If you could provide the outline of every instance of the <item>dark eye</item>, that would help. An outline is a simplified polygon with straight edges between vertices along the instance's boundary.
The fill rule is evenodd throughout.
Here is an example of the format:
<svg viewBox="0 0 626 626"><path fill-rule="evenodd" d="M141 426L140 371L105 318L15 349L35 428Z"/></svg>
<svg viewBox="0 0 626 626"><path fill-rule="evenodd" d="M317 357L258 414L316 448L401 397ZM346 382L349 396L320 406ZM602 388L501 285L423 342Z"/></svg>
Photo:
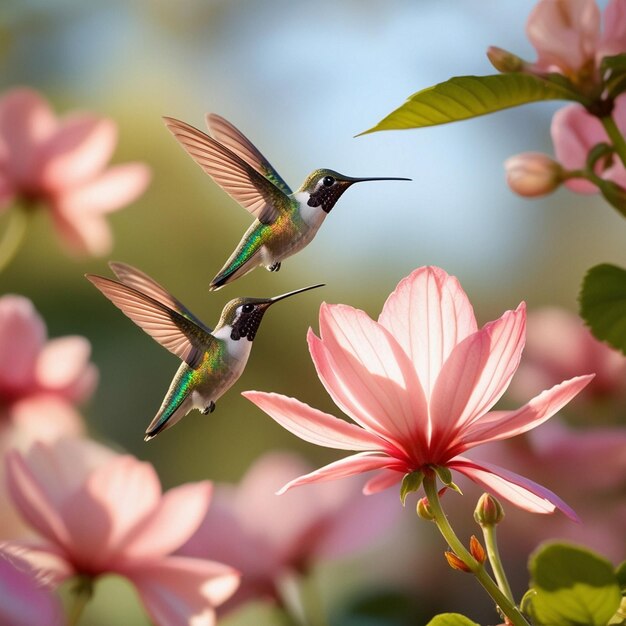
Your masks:
<svg viewBox="0 0 626 626"><path fill-rule="evenodd" d="M245 304L242 309L242 312L247 313L249 313L253 311L254 309L254 305L249 303L247 304Z"/></svg>
<svg viewBox="0 0 626 626"><path fill-rule="evenodd" d="M334 184L335 182L335 178L331 176L325 176L323 179L323 185L328 187Z"/></svg>

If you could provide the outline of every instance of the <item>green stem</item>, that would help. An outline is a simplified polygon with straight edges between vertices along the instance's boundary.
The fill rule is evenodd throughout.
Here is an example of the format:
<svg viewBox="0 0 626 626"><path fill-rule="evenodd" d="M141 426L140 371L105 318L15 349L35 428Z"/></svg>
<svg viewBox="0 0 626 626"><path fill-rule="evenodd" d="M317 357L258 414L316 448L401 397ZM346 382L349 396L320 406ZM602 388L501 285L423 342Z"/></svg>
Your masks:
<svg viewBox="0 0 626 626"><path fill-rule="evenodd" d="M93 594L93 579L86 577L79 577L72 591L74 600L68 615L68 626L77 626L85 608Z"/></svg>
<svg viewBox="0 0 626 626"><path fill-rule="evenodd" d="M488 558L498 585L501 590L512 603L514 603L514 598L500 558L496 535L496 526L492 524L487 524L482 527Z"/></svg>
<svg viewBox="0 0 626 626"><path fill-rule="evenodd" d="M318 582L315 576L311 572L300 578L300 594L306 622L308 626L328 626L328 624L321 599Z"/></svg>
<svg viewBox="0 0 626 626"><path fill-rule="evenodd" d="M11 262L20 248L27 230L28 222L28 211L20 206L15 206L12 211L7 228L0 242L0 272L2 272Z"/></svg>
<svg viewBox="0 0 626 626"><path fill-rule="evenodd" d="M447 543L453 551L468 567L480 583L494 600L502 612L514 626L530 626L512 601L503 593L486 571L482 564L475 560L456 535L449 522L441 506L437 490L435 473L431 471L426 473L423 484L434 520Z"/></svg>
<svg viewBox="0 0 626 626"><path fill-rule="evenodd" d="M623 165L626 167L626 141L616 124L612 116L610 115L599 118L613 146Z"/></svg>

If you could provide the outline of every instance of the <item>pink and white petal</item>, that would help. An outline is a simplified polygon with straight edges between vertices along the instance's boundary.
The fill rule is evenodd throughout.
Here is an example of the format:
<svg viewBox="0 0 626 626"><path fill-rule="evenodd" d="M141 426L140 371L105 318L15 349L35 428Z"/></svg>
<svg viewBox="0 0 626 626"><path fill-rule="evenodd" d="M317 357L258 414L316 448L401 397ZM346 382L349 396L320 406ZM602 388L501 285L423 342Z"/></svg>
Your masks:
<svg viewBox="0 0 626 626"><path fill-rule="evenodd" d="M420 451L425 448L425 433L428 422L428 409L424 393L411 362L391 334L383 327L369 318L364 312L345 305L328 305L324 303L320 309L321 342L312 332L308 333L309 348L320 379L335 402L356 421L367 428L401 445L409 452Z"/></svg>
<svg viewBox="0 0 626 626"><path fill-rule="evenodd" d="M19 540L0 543L0 550L10 558L17 558L27 563L42 585L56 587L75 575L76 571L73 566L67 559L67 555L64 550L52 544L37 543Z"/></svg>
<svg viewBox="0 0 626 626"><path fill-rule="evenodd" d="M553 0L539 1L528 18L526 30L528 37L538 54L538 65L545 71L553 71L558 68L565 72L577 71L591 59L593 59L600 32L600 10L593 0L567 0L567 2L557 2Z"/></svg>
<svg viewBox="0 0 626 626"><path fill-rule="evenodd" d="M561 108L554 114L551 125L551 134L557 159L567 170L575 170L584 168L588 153L592 147L599 143L608 141L607 135L598 119L587 112L581 105L574 104ZM564 183L574 192L584 194L597 193L598 189L594 184L582 179L572 179Z"/></svg>
<svg viewBox="0 0 626 626"><path fill-rule="evenodd" d="M57 125L55 117L47 102L35 91L29 88L15 88L5 93L0 99L0 138L10 158L5 159L4 168L8 177L16 187L32 187L37 185L37 166L41 144L54 132Z"/></svg>
<svg viewBox="0 0 626 626"><path fill-rule="evenodd" d="M58 207L52 213L55 227L62 242L70 253L77 255L87 255L102 256L111 250L113 241L111 230L107 222L101 215L84 212L78 213L67 212Z"/></svg>
<svg viewBox="0 0 626 626"><path fill-rule="evenodd" d="M234 569L213 561L177 556L134 565L120 572L131 580L136 587L142 602L154 622L160 626L213 626L215 622L214 607L219 606L233 594L239 583L239 575Z"/></svg>
<svg viewBox="0 0 626 626"><path fill-rule="evenodd" d="M394 336L413 364L419 380L424 390L426 398L430 398L432 389L443 364L450 354L455 345L478 329L472 306L458 280L437 267L423 267L413 271L410 275L399 282L396 288L388 298L377 321Z"/></svg>
<svg viewBox="0 0 626 626"><path fill-rule="evenodd" d="M363 487L363 493L366 495L374 494L387 489L399 483L402 479L404 475L404 472L394 470L384 469L374 475Z"/></svg>
<svg viewBox="0 0 626 626"><path fill-rule="evenodd" d="M70 213L87 212L99 214L108 213L121 209L135 200L144 192L150 182L151 174L149 167L142 163L137 162L114 166L109 168L95 178L64 192L63 197L63 208Z"/></svg>
<svg viewBox="0 0 626 626"><path fill-rule="evenodd" d="M43 320L34 307L31 301L24 297L10 294L0 298L0 387L4 392L13 393L30 390L34 382L34 369L37 356L46 338L46 328Z"/></svg>
<svg viewBox="0 0 626 626"><path fill-rule="evenodd" d="M86 181L94 177L106 166L112 155L117 139L116 125L112 120L91 115L73 115L67 117L55 132L41 148L40 178L43 185L49 192L55 193Z"/></svg>
<svg viewBox="0 0 626 626"><path fill-rule="evenodd" d="M117 557L120 547L124 545L129 534L140 524L157 511L161 495L161 487L154 468L148 463L140 462L132 456L120 455L92 471L83 485L62 504L61 513L70 534L74 558L89 565L97 567L104 565ZM93 545L98 545L98 550L94 552Z"/></svg>
<svg viewBox="0 0 626 626"><path fill-rule="evenodd" d="M293 487L306 484L338 479L374 470L386 468L395 468L399 471L410 471L410 469L405 469L405 463L389 456L367 452L362 452L339 460L329 464L319 469L307 474L294 479L289 482L280 489L276 494L281 495Z"/></svg>
<svg viewBox="0 0 626 626"><path fill-rule="evenodd" d="M82 336L67 336L48 341L39 354L35 369L36 378L39 386L48 391L63 392L71 392L72 387L76 386L85 376L92 381L89 386L95 383L93 367L88 363L91 352L90 342Z"/></svg>
<svg viewBox="0 0 626 626"><path fill-rule="evenodd" d="M505 439L527 432L545 422L576 396L585 387L595 378L593 374L573 378L544 391L520 408L514 411L497 411L487 414L470 425L462 437L465 449L476 446L483 443Z"/></svg>
<svg viewBox="0 0 626 626"><path fill-rule="evenodd" d="M14 504L23 518L27 522L44 537L56 546L65 547L71 542L70 535L60 514L54 503L42 488L37 479L18 451L12 450L6 454L6 478L8 489Z"/></svg>
<svg viewBox="0 0 626 626"><path fill-rule="evenodd" d="M24 398L11 405L9 416L15 428L13 441L16 446L23 448L34 441L51 441L64 437L76 437L84 434L85 430L84 420L72 404L61 398L48 394L36 394Z"/></svg>
<svg viewBox="0 0 626 626"><path fill-rule="evenodd" d="M603 13L603 33L598 47L596 58L597 64L604 57L623 53L626 49L626 0L610 0Z"/></svg>
<svg viewBox="0 0 626 626"><path fill-rule="evenodd" d="M305 441L326 447L344 450L382 450L387 443L376 435L336 417L318 410L294 398L284 396L279 394L254 391L246 391L241 394L255 404L286 429Z"/></svg>
<svg viewBox="0 0 626 626"><path fill-rule="evenodd" d="M194 534L207 514L211 500L213 488L210 481L190 483L169 490L162 497L157 509L129 532L119 548L120 558L131 560L154 558L174 552Z"/></svg>
<svg viewBox="0 0 626 626"><path fill-rule="evenodd" d="M525 306L522 302L516 311L508 311L499 319L484 326L480 331L468 337L456 347L443 367L432 394L430 409L433 428L431 448L436 458L448 444L450 440L473 420L487 412L503 394L519 364L525 340Z"/></svg>
<svg viewBox="0 0 626 626"><path fill-rule="evenodd" d="M478 463L465 457L457 456L447 464L450 469L461 472L473 481L485 487L490 491L508 500L517 506L530 512L546 514L551 513L557 508L573 521L579 521L578 517L571 507L550 490L526 478L498 466L482 462Z"/></svg>

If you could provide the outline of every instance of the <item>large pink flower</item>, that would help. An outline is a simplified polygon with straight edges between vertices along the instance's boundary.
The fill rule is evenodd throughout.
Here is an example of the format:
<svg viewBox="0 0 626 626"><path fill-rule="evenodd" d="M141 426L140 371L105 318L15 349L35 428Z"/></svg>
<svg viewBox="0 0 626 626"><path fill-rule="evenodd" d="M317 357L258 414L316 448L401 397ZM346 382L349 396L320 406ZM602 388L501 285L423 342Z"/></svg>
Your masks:
<svg viewBox="0 0 626 626"><path fill-rule="evenodd" d="M358 424L351 424L315 409L295 399L272 393L250 391L243 394L291 432L306 440L327 447L354 451L358 453L295 479L283 488L371 471L377 472L364 487L369 494L397 484L407 473L443 466L457 471L495 493L532 512L549 513L557 507L574 519L575 513L553 493L530 480L499 467L470 460L461 453L480 444L509 438L537 427L564 406L591 380L592 375L576 377L546 390L516 411L489 411L505 391L519 364L525 336L525 305L478 329L471 305L457 280L438 268L423 267L402 280L386 302L377 323L363 312L344 305L322 305L320 312L321 339L309 331L309 347L319 378L337 405Z"/></svg>
<svg viewBox="0 0 626 626"><path fill-rule="evenodd" d="M7 456L7 475L9 490L22 516L45 539L45 543L24 552L24 557L59 582L75 575L94 577L108 573L116 573L126 577L134 584L149 614L158 626L206 626L214 624L214 608L232 594L238 584L238 575L232 568L212 561L170 555L194 533L206 513L211 498L211 484L207 482L184 485L162 494L158 478L152 466L127 455L120 455L91 441L64 439L51 444L35 443L25 455L13 450Z"/></svg>
<svg viewBox="0 0 626 626"><path fill-rule="evenodd" d="M626 0L610 0L604 12L604 29L601 33L601 17L600 10L594 0L540 0L530 14L527 24L527 35L537 52L539 58L533 68L545 72L561 72L576 81L582 81L597 78L597 69L603 57L626 52Z"/></svg>
<svg viewBox="0 0 626 626"><path fill-rule="evenodd" d="M148 167L140 162L106 167L116 145L117 131L113 120L89 114L73 114L60 120L56 117L45 100L36 92L27 88L16 88L8 91L0 99L0 208L17 199L27 202L41 202L49 207L59 236L69 249L75 252L99 255L107 253L111 247L111 233L105 218L106 214L119 209L136 199L146 188L150 177Z"/></svg>
<svg viewBox="0 0 626 626"><path fill-rule="evenodd" d="M321 560L354 552L368 545L394 522L396 508L377 498L364 498L359 485L352 480L322 487L315 485L277 497L275 491L293 476L311 470L298 456L285 453L269 453L254 463L238 486L217 485L211 507L197 531L178 553L185 555L213 559L231 564L242 573L241 586L225 608L231 609L251 599L274 599L279 597L279 584L286 576L305 571L308 567Z"/></svg>

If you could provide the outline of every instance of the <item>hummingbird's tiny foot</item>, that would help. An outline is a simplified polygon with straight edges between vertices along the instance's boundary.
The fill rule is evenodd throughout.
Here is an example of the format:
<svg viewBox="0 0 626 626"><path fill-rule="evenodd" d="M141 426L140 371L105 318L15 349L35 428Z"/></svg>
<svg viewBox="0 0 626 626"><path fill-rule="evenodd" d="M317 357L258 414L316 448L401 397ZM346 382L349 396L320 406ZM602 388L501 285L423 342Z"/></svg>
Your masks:
<svg viewBox="0 0 626 626"><path fill-rule="evenodd" d="M211 413L215 410L216 406L215 402L211 401L209 405L203 409L202 414L206 415Z"/></svg>
<svg viewBox="0 0 626 626"><path fill-rule="evenodd" d="M280 270L281 266L281 262L275 262L275 263L269 266L267 266L268 271L272 272L276 272Z"/></svg>

